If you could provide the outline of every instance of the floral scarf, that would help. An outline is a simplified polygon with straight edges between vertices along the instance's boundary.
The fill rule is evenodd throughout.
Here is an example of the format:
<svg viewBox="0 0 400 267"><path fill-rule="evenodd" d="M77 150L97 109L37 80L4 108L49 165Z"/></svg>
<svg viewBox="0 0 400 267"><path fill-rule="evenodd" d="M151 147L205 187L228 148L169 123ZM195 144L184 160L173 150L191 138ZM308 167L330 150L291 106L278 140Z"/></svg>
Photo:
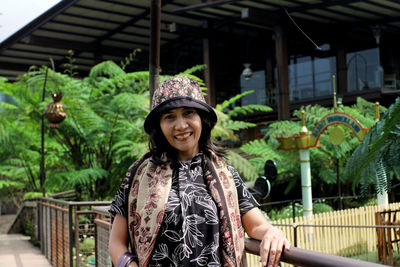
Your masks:
<svg viewBox="0 0 400 267"><path fill-rule="evenodd" d="M138 257L139 261L139 266L147 266L150 261L159 230L163 219L169 193L171 188L172 174L172 170L170 164L157 165L152 162L150 158L146 158L139 166L135 166L136 171L133 177L131 189L129 193L128 210L128 225L130 238L133 242L133 246ZM217 205L219 211L220 229L222 244L222 261L224 266L235 267L241 265L244 247L244 236L239 209L237 193L234 181L232 175L223 159L212 154L211 159L205 156L203 160L205 163L204 177L208 184L212 196Z"/></svg>

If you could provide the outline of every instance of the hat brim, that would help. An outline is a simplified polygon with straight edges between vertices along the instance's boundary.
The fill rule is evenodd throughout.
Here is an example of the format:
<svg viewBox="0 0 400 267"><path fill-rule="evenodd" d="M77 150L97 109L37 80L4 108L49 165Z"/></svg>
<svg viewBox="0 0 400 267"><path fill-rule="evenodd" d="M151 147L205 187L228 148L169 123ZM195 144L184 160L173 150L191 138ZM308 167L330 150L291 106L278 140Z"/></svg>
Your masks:
<svg viewBox="0 0 400 267"><path fill-rule="evenodd" d="M215 112L212 107L205 103L192 98L187 96L181 96L177 97L171 98L163 102L154 108L147 116L144 123L144 128L146 133L150 134L155 125L159 124L159 119L161 115L167 111L172 109L185 107L190 108L194 108L200 110L205 111L207 115L210 119L212 124L211 126L214 127L217 121L217 116Z"/></svg>

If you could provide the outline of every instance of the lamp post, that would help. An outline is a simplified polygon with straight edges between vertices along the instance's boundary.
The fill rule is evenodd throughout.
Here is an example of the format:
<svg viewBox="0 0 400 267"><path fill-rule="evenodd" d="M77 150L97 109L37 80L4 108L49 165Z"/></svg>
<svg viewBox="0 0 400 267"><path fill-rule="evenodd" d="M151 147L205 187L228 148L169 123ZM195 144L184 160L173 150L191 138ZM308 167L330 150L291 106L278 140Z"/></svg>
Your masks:
<svg viewBox="0 0 400 267"><path fill-rule="evenodd" d="M64 111L64 107L60 102L62 98L63 94L59 92L55 93L51 93L52 99L53 97L53 102L48 105L46 113L41 116L41 152L40 175L40 184L42 191L42 196L45 197L45 191L44 184L46 179L45 164L45 154L44 150L45 146L45 128L44 117L46 116L50 123L50 128L60 128L59 122L60 123L68 116ZM48 68L46 68L45 77L42 93L42 103L45 100L46 88L48 73Z"/></svg>

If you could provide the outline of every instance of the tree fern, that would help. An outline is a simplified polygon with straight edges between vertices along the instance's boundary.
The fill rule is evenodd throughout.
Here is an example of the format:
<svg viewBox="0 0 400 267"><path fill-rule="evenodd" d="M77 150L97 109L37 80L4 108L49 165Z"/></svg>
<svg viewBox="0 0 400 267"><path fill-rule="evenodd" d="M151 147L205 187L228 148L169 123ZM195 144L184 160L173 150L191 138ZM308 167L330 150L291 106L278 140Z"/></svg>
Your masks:
<svg viewBox="0 0 400 267"><path fill-rule="evenodd" d="M384 184L385 180L388 187L384 190L390 190L390 177L394 174L398 176L399 164L400 162L398 154L400 148L398 140L400 135L400 98L397 98L395 103L389 107L380 121L375 124L375 125L366 136L360 146L353 153L346 166L346 175L354 179L353 186L360 183L365 194L370 184Z"/></svg>
<svg viewBox="0 0 400 267"><path fill-rule="evenodd" d="M243 157L238 153L237 153L232 150L227 150L227 154L228 164L234 166L236 170L240 173L241 173L243 179L249 181L255 181L258 176L257 171L254 167L247 159Z"/></svg>
<svg viewBox="0 0 400 267"><path fill-rule="evenodd" d="M228 108L228 107L236 102L243 97L250 94L254 93L253 89L240 94L238 94L231 98L227 100L223 101L223 103L219 104L216 105L216 109L220 111L224 111L224 109Z"/></svg>

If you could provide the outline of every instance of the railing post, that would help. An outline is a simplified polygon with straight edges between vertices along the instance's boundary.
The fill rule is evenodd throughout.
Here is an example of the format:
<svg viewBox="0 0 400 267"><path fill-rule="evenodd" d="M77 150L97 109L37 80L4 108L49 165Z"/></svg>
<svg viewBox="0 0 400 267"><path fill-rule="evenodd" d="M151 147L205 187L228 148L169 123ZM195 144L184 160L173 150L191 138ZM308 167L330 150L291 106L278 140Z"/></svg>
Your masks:
<svg viewBox="0 0 400 267"><path fill-rule="evenodd" d="M37 219L37 238L39 239L41 251L43 255L44 253L43 245L42 240L43 242L42 235L42 231L41 226L42 228L42 212L40 202L41 201L37 200Z"/></svg>
<svg viewBox="0 0 400 267"><path fill-rule="evenodd" d="M73 267L73 226L73 206L68 203L68 219L69 237L69 266L72 267Z"/></svg>
<svg viewBox="0 0 400 267"><path fill-rule="evenodd" d="M295 225L294 226L294 246L297 247L297 227L299 226Z"/></svg>
<svg viewBox="0 0 400 267"><path fill-rule="evenodd" d="M75 267L79 267L80 265L80 261L79 252L80 254L79 247L79 219L78 210L79 208L80 207L76 206L75 215L75 253L76 257L75 258L76 263Z"/></svg>
<svg viewBox="0 0 400 267"><path fill-rule="evenodd" d="M296 219L295 218L296 215L295 214L295 200L293 200L291 201L292 207L292 214L293 222L294 224Z"/></svg>

